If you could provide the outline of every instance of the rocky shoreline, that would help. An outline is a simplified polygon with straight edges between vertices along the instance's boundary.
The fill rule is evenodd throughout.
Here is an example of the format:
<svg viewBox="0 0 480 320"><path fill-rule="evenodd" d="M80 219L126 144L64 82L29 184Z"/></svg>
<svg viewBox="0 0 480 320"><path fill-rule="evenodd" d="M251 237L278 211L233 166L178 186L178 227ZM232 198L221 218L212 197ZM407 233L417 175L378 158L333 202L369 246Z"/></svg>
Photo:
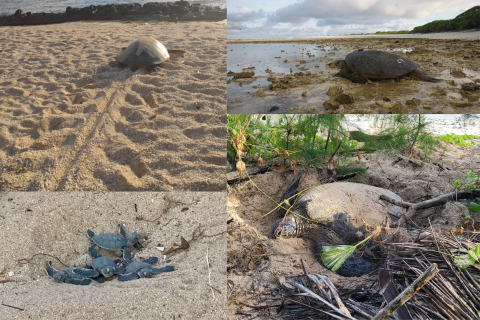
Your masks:
<svg viewBox="0 0 480 320"><path fill-rule="evenodd" d="M0 17L0 26L38 25L77 21L96 20L120 20L142 18L148 17L161 21L215 21L227 19L226 8L209 6L198 3L191 3L187 1L177 1L175 2L159 3L153 2L142 5L138 3L123 4L93 5L83 8L77 8L67 7L65 12L61 13L40 13L24 12L20 9L10 16L4 16Z"/></svg>

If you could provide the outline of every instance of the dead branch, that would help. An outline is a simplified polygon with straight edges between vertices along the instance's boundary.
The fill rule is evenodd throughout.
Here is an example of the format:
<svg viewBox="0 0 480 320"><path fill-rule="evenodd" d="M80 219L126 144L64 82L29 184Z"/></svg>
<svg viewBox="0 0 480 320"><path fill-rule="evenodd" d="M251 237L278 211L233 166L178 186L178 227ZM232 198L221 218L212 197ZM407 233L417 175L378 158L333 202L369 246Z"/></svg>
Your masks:
<svg viewBox="0 0 480 320"><path fill-rule="evenodd" d="M432 199L420 202L415 204L407 202L394 199L385 195L381 195L380 199L384 200L400 207L407 208L407 213L406 211L405 217L402 217L399 222L400 224L405 222L405 218L410 219L414 216L417 211L420 210L442 205L446 204L449 201L456 201L459 199L467 199L471 198L480 197L480 189L473 189L475 190L459 191L455 191Z"/></svg>
<svg viewBox="0 0 480 320"><path fill-rule="evenodd" d="M392 164L393 165L401 161L409 162L419 167L422 167L423 165L422 161L410 158L405 156L399 155L397 154L395 159ZM431 163L435 165L436 165L442 169L443 170L450 170L450 168L446 167L442 164L438 162L435 161Z"/></svg>
<svg viewBox="0 0 480 320"><path fill-rule="evenodd" d="M381 320L385 319L389 316L406 302L413 296L431 279L439 272L438 266L435 262L427 269L410 285L399 295L393 300L385 307L378 312L372 320Z"/></svg>

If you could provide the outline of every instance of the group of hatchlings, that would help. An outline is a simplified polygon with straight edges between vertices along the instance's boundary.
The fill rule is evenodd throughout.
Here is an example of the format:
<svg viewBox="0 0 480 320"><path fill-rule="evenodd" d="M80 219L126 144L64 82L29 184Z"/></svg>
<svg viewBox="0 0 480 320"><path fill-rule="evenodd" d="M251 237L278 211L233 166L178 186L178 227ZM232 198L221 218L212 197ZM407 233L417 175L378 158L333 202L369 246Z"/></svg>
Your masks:
<svg viewBox="0 0 480 320"><path fill-rule="evenodd" d="M69 267L61 271L57 270L52 267L51 261L47 261L47 272L56 282L63 283L68 283L78 285L88 285L94 280L100 283L104 282L106 278L110 278L118 274L118 281L128 281L143 278L149 278L157 274L174 271L174 267L168 265L161 268L155 268L152 266L158 262L158 257L150 257L146 259L132 262L130 252L127 246L133 246L138 249L142 247L140 241L140 234L133 232L127 235L119 223L119 234L112 233L108 233L96 235L93 231L87 229L87 234L94 244L88 248L88 253L92 259L90 265L86 265L82 267ZM113 260L106 256L98 255L99 248L121 252L123 251L123 261Z"/></svg>

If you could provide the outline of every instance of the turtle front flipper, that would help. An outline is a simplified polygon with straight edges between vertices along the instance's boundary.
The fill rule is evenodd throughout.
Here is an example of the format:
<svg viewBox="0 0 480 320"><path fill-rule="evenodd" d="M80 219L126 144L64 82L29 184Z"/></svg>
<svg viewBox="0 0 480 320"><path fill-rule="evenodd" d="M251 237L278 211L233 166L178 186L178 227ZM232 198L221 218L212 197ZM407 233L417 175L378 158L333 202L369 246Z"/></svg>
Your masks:
<svg viewBox="0 0 480 320"><path fill-rule="evenodd" d="M144 262L152 265L157 263L158 262L158 258L154 256L150 257L146 259L142 260Z"/></svg>
<svg viewBox="0 0 480 320"><path fill-rule="evenodd" d="M94 244L88 248L88 252L93 259L97 258L98 256L98 254L99 246L95 244Z"/></svg>
<svg viewBox="0 0 480 320"><path fill-rule="evenodd" d="M139 277L136 273L130 272L132 273L122 274L118 275L118 280L121 281L129 281L138 279Z"/></svg>
<svg viewBox="0 0 480 320"><path fill-rule="evenodd" d="M69 277L65 279L65 283L67 283L77 285L89 285L92 281L92 279L88 278L71 278Z"/></svg>
<svg viewBox="0 0 480 320"><path fill-rule="evenodd" d="M426 74L423 70L417 69L410 73L410 77L411 77L418 80L429 82L436 83L441 81L441 79L434 78L426 75Z"/></svg>
<svg viewBox="0 0 480 320"><path fill-rule="evenodd" d="M296 179L292 182L283 195L281 201L282 206L278 209L279 215L283 216L285 215L288 208L285 208L284 201L286 200L291 204L293 204L293 198L292 198L295 194L297 189L298 189L301 179L303 176L303 174L299 174L299 176L295 178Z"/></svg>
<svg viewBox="0 0 480 320"><path fill-rule="evenodd" d="M99 273L97 270L84 268L73 268L72 271L75 274L82 276L91 278L100 276L99 275Z"/></svg>
<svg viewBox="0 0 480 320"><path fill-rule="evenodd" d="M53 281L60 283L65 282L66 275L65 272L59 271L52 267L51 261L48 261L47 264L46 270L48 274L49 275L55 280Z"/></svg>
<svg viewBox="0 0 480 320"><path fill-rule="evenodd" d="M162 273L175 271L174 267L172 266L167 265L167 266L160 268L151 268L152 274L158 274Z"/></svg>

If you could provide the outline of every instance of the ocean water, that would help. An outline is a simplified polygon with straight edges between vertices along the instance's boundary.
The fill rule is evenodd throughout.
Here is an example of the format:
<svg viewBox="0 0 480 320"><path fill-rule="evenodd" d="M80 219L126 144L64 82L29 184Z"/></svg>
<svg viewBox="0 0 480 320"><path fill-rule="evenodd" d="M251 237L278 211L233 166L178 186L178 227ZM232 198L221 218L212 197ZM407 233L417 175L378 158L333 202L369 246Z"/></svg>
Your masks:
<svg viewBox="0 0 480 320"><path fill-rule="evenodd" d="M120 4L131 3L137 3L144 4L150 2L175 2L164 0L165 1L143 0L0 0L0 15L12 15L16 10L20 9L26 12L38 13L39 12L65 12L66 7L70 6L80 8L92 5ZM191 2L200 2L201 4L208 5L226 7L226 0L188 0Z"/></svg>

